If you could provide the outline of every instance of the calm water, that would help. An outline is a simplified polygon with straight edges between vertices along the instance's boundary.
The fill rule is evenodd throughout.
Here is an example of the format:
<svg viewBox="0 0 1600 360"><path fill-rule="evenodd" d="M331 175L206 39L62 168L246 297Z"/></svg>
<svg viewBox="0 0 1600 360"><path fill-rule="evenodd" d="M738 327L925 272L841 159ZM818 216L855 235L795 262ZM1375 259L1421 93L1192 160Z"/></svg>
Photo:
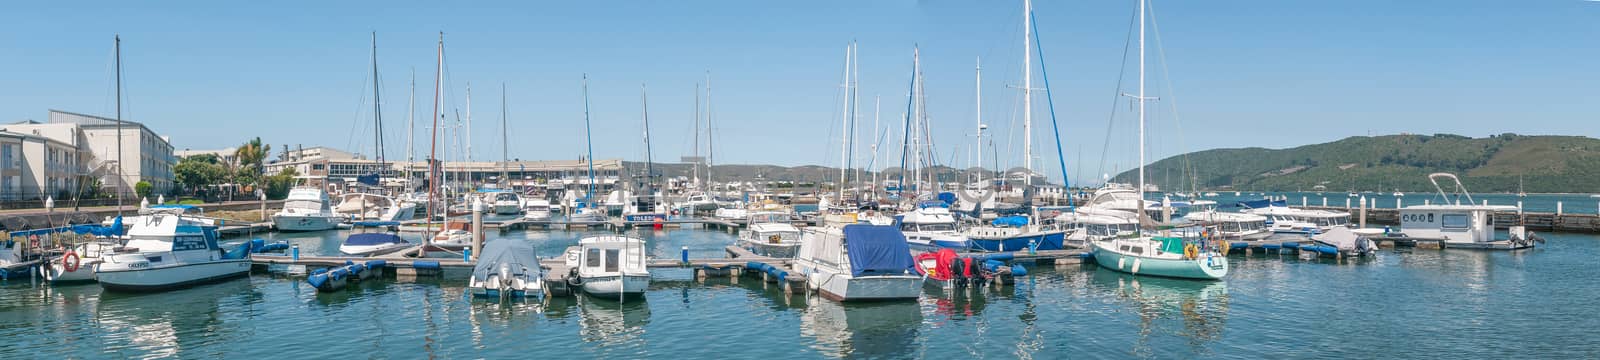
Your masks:
<svg viewBox="0 0 1600 360"><path fill-rule="evenodd" d="M187 290L139 295L104 293L96 285L47 288L14 281L0 287L0 358L339 358L521 358L547 353L569 358L660 358L685 354L727 358L1304 358L1591 358L1600 356L1600 345L1591 335L1600 325L1591 301L1600 297L1599 236L1551 234L1547 248L1525 252L1385 251L1375 260L1341 264L1274 257L1234 257L1234 273L1223 283L1137 278L1088 266L1036 267L1016 287L968 294L925 294L920 301L894 304L844 305L803 296L783 296L753 278L696 283L685 269L658 270L645 300L624 303L586 298L557 298L545 303L497 304L464 299L464 281L371 281L339 293L318 293L300 279L266 274ZM697 257L720 256L733 237L720 231L686 230L643 232L655 255L674 257L684 245ZM530 241L547 257L575 243L582 232L508 232L509 241ZM273 235L300 244L306 253L333 253L343 232Z"/></svg>

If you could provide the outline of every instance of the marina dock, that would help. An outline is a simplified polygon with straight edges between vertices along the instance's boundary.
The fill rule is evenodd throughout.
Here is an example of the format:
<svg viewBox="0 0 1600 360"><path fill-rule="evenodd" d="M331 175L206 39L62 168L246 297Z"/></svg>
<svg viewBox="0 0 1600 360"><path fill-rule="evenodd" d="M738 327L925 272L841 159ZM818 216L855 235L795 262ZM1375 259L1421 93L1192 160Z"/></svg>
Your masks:
<svg viewBox="0 0 1600 360"><path fill-rule="evenodd" d="M1541 231L1576 233L1600 233L1600 214L1545 213L1505 211L1494 213L1494 224L1497 229L1505 229L1514 225L1524 225L1528 230ZM1399 210L1392 208L1369 208L1365 210L1367 223L1378 225L1399 225ZM1352 215L1352 222L1358 222L1361 210L1359 207L1351 207L1295 206L1308 209L1348 212Z"/></svg>

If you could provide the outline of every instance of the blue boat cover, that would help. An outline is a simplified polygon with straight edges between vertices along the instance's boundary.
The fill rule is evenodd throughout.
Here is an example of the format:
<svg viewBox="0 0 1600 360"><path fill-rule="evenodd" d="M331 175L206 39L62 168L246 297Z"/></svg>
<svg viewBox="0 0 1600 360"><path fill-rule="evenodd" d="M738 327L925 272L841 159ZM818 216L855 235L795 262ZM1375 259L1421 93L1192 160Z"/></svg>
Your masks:
<svg viewBox="0 0 1600 360"><path fill-rule="evenodd" d="M359 227L387 227L398 226L402 224L397 221L358 221L352 223L352 226Z"/></svg>
<svg viewBox="0 0 1600 360"><path fill-rule="evenodd" d="M191 205L167 204L160 204L158 205L152 205L148 208L155 209L175 209L192 210L198 207Z"/></svg>
<svg viewBox="0 0 1600 360"><path fill-rule="evenodd" d="M485 244L471 277L480 281L487 280L489 275L498 273L501 264L508 264L511 275L527 275L532 269L536 269L540 266L533 247L524 241L509 239L502 239Z"/></svg>
<svg viewBox="0 0 1600 360"><path fill-rule="evenodd" d="M343 242L348 245L371 245L390 244L402 243L406 242L397 235L381 233L363 233L359 234L352 234Z"/></svg>
<svg viewBox="0 0 1600 360"><path fill-rule="evenodd" d="M957 198L956 194L951 192L941 192L937 194L937 199L944 202L948 204L953 204L956 202Z"/></svg>
<svg viewBox="0 0 1600 360"><path fill-rule="evenodd" d="M379 173L372 173L371 174L359 175L357 177L357 182L363 184L371 186L379 186Z"/></svg>
<svg viewBox="0 0 1600 360"><path fill-rule="evenodd" d="M907 242L902 232L896 227L855 224L846 226L842 229L845 237L845 244L852 270L852 276L877 275L900 275L913 270L914 262Z"/></svg>
<svg viewBox="0 0 1600 360"><path fill-rule="evenodd" d="M1235 204L1234 207L1251 208L1265 208L1270 206L1281 207L1287 207L1287 202L1283 200L1274 201L1265 199L1260 200L1242 201Z"/></svg>
<svg viewBox="0 0 1600 360"><path fill-rule="evenodd" d="M1007 216L1003 217L999 217L992 221L992 225L999 226L1020 227L1025 226L1029 223L1029 219L1024 216Z"/></svg>

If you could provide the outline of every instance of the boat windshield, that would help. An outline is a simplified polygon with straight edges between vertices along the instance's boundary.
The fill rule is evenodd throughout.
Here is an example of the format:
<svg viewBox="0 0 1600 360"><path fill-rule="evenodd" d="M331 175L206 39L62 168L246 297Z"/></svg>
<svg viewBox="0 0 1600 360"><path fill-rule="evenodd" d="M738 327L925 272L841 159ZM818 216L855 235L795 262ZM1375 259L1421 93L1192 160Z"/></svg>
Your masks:
<svg viewBox="0 0 1600 360"><path fill-rule="evenodd" d="M928 232L939 231L955 231L955 224L951 223L933 223L931 224L924 224L920 225L920 230Z"/></svg>
<svg viewBox="0 0 1600 360"><path fill-rule="evenodd" d="M323 203L319 201L307 200L287 200L284 205L284 209L295 209L318 210L323 209Z"/></svg>

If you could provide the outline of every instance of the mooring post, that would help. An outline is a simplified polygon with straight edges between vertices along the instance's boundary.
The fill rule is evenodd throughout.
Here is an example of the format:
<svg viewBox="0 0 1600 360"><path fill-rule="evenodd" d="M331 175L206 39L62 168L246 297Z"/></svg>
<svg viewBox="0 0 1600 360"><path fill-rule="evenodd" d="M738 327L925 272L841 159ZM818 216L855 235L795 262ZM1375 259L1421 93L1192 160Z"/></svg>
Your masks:
<svg viewBox="0 0 1600 360"><path fill-rule="evenodd" d="M1558 200L1556 209L1556 213L1557 217L1562 215L1564 211L1563 206L1563 202L1559 201Z"/></svg>
<svg viewBox="0 0 1600 360"><path fill-rule="evenodd" d="M1367 220L1367 200L1364 196L1360 198L1359 223L1359 228L1365 228Z"/></svg>
<svg viewBox="0 0 1600 360"><path fill-rule="evenodd" d="M1327 200L1329 200L1325 197L1323 197L1322 200L1322 207L1327 207Z"/></svg>
<svg viewBox="0 0 1600 360"><path fill-rule="evenodd" d="M688 247L683 245L681 248L681 263L685 266L689 266Z"/></svg>
<svg viewBox="0 0 1600 360"><path fill-rule="evenodd" d="M1346 202L1345 206L1348 211L1351 207L1351 199L1347 197L1345 200L1346 200Z"/></svg>
<svg viewBox="0 0 1600 360"><path fill-rule="evenodd" d="M300 256L300 250L298 245L292 245L291 248L291 259L297 262L299 260Z"/></svg>
<svg viewBox="0 0 1600 360"><path fill-rule="evenodd" d="M472 207L472 240L470 252L464 254L464 260L468 262L472 262L472 255L481 254L481 250L484 234L482 230L484 205L481 198L474 200Z"/></svg>
<svg viewBox="0 0 1600 360"><path fill-rule="evenodd" d="M1302 196L1302 207L1304 207L1308 206L1307 200L1309 198L1305 196Z"/></svg>

